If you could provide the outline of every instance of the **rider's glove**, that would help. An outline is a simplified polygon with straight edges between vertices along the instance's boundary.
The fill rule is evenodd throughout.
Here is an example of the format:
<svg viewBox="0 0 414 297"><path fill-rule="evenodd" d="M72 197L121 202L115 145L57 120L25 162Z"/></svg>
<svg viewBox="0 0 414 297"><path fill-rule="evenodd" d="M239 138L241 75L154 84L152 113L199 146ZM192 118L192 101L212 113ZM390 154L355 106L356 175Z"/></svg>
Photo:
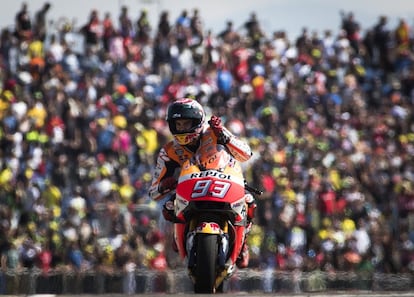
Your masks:
<svg viewBox="0 0 414 297"><path fill-rule="evenodd" d="M257 205L254 198L251 194L247 193L245 196L245 200L247 204L248 207L247 214L248 221L250 222L254 219L255 215L255 210L256 212Z"/></svg>
<svg viewBox="0 0 414 297"><path fill-rule="evenodd" d="M163 206L162 213L165 220L172 222L174 222L176 218L174 212L174 201L172 200L168 200Z"/></svg>
<svg viewBox="0 0 414 297"><path fill-rule="evenodd" d="M159 192L162 193L166 193L176 188L177 182L176 178L172 177L167 177L160 182L159 187Z"/></svg>
<svg viewBox="0 0 414 297"><path fill-rule="evenodd" d="M218 140L218 143L222 144L226 144L229 142L230 138L224 132L224 130L221 119L220 117L213 115L209 121L208 123L216 136Z"/></svg>

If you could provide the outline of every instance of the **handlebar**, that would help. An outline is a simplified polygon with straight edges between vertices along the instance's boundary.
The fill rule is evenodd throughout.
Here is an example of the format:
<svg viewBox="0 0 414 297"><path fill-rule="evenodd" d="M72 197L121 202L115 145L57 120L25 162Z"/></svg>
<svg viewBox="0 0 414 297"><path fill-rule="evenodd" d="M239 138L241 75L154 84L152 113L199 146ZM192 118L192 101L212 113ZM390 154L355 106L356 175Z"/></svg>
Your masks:
<svg viewBox="0 0 414 297"><path fill-rule="evenodd" d="M263 194L263 190L258 189L248 185L249 184L245 183L245 189L248 190L248 191L258 195L262 195Z"/></svg>

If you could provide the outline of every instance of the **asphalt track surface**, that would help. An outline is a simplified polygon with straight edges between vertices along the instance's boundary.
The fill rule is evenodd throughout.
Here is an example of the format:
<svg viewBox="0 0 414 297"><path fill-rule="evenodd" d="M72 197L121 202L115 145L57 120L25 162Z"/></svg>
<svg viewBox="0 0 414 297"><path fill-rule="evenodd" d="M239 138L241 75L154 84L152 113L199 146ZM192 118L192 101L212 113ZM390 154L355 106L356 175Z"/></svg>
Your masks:
<svg viewBox="0 0 414 297"><path fill-rule="evenodd" d="M397 292L389 293L379 293L381 294L366 291L362 291L358 293L353 292L351 293L334 293L330 292L318 293L298 293L300 294L294 293L289 294L267 293L246 293L248 292L233 293L213 294L219 296L240 296L259 297L266 296L289 297L325 297L329 296L336 297L360 297L364 296L383 297L414 297L414 292L406 293ZM195 296L204 296L207 294L168 294L170 295L174 295L186 297ZM144 294L145 296L158 297L165 296L165 294Z"/></svg>
<svg viewBox="0 0 414 297"><path fill-rule="evenodd" d="M329 296L336 297L360 297L364 296L377 297L414 297L414 292L397 292L399 291L391 292L383 292L363 291L341 292L334 292L329 291L321 293L287 293L289 294L281 293L253 293L241 292L233 293L231 292L227 293L215 294L216 295L237 296L261 297L264 296L291 297L293 296L298 297L325 297ZM154 294L150 293L146 294L134 294L130 295L122 294L106 294L102 295L96 294L92 295L88 294L74 295L64 295L44 294L40 294L26 295L24 296L31 297L96 297L100 296L111 297L129 297L148 296L159 297L169 295L167 296L191 297L197 295L203 296L210 295L214 295L214 294L174 294L160 293ZM22 295L1 295L4 296L14 297Z"/></svg>

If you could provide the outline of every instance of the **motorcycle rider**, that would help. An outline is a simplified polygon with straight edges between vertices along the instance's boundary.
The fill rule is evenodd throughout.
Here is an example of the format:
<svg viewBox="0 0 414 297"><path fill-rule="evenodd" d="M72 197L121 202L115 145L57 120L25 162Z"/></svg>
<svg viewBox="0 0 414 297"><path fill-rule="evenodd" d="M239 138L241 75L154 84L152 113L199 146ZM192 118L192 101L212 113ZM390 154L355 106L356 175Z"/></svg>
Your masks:
<svg viewBox="0 0 414 297"><path fill-rule="evenodd" d="M163 207L163 215L166 220L173 222L175 218L173 201L176 195L167 195L176 188L180 168L184 161L190 159L195 153L202 143L207 141L212 142L226 146L231 155L239 162L244 162L250 159L252 152L249 145L231 133L228 129L223 126L220 118L213 115L208 123L205 121L206 116L203 107L195 100L188 98L183 98L175 101L169 105L166 118L170 131L175 138L163 146L158 154L156 166L153 174L152 183L148 193L153 200L164 202L162 199L166 198ZM247 193L245 196L248 207L247 215L248 223L246 227L247 233L250 229L256 206L253 196ZM240 254L236 263L239 268L243 268L248 266L249 256L248 246L245 240Z"/></svg>

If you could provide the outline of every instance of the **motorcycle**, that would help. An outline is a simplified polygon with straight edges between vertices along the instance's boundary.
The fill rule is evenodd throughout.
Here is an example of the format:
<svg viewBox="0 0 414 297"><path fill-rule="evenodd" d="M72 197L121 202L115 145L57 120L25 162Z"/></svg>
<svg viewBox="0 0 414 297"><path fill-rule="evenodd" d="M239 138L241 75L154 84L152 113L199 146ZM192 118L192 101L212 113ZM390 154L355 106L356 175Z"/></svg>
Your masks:
<svg viewBox="0 0 414 297"><path fill-rule="evenodd" d="M188 273L193 283L195 293L210 293L223 292L224 281L232 276L236 270L236 261L242 248L247 230L247 204L244 196L248 192L260 195L262 192L247 185L244 178L241 167L237 161L232 157L223 145L208 144L200 147L194 157L183 164L178 180L174 202L174 211L176 219L174 223L174 239L180 257L187 260Z"/></svg>

